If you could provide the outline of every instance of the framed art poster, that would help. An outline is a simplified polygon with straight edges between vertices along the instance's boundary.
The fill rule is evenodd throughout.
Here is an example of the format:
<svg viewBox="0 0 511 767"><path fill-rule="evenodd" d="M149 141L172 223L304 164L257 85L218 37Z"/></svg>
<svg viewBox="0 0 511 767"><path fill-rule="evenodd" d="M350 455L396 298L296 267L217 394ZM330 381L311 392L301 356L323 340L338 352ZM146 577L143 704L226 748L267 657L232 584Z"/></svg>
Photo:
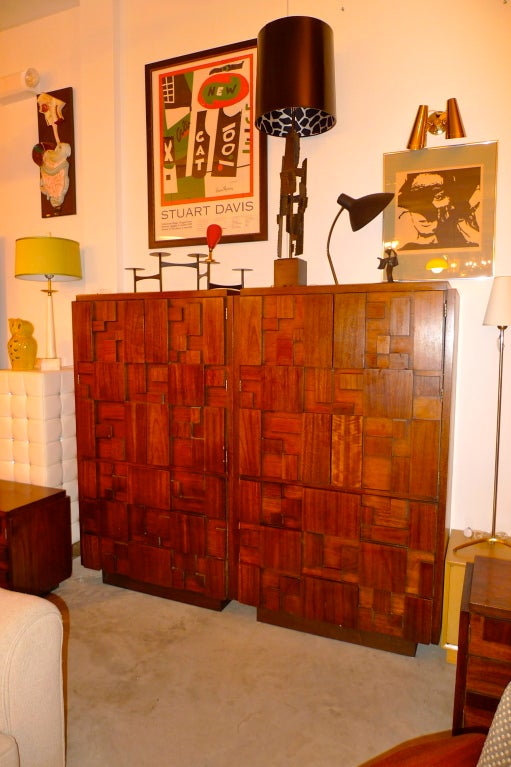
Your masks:
<svg viewBox="0 0 511 767"><path fill-rule="evenodd" d="M147 140L149 248L200 244L205 241L207 226L213 223L222 226L222 242L236 242L267 239L267 197L266 136L255 129L254 123L257 40L245 42L145 65Z"/></svg>
<svg viewBox="0 0 511 767"><path fill-rule="evenodd" d="M493 276L493 264L497 154L497 142L480 143L384 154L384 189L396 195L383 214L383 242L392 243L398 259L395 276L399 280L421 280Z"/></svg>

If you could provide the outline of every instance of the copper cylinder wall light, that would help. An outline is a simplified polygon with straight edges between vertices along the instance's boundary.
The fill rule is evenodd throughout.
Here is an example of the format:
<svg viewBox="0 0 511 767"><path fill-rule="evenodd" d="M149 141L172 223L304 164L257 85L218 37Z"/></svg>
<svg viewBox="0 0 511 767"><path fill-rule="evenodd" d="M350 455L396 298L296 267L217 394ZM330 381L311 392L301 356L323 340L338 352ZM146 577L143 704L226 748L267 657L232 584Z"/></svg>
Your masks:
<svg viewBox="0 0 511 767"><path fill-rule="evenodd" d="M426 144L426 136L428 117L428 107L425 105L421 105L418 110L409 140L407 146L408 149L415 150L424 148Z"/></svg>
<svg viewBox="0 0 511 767"><path fill-rule="evenodd" d="M437 135L446 134L446 139L461 138L465 137L466 135L456 99L451 97L447 102L447 106L445 111L436 111L428 112L428 105L423 105L419 106L417 113L407 146L408 149L413 150L423 149L426 146L427 132L433 135Z"/></svg>
<svg viewBox="0 0 511 767"><path fill-rule="evenodd" d="M275 285L306 284L306 261L295 258L303 253L304 215L307 204L307 160L299 166L300 138L319 135L331 129L336 122L333 32L330 26L320 19L304 16L293 16L277 19L265 25L258 34L258 53L255 127L268 135L285 137L286 141L280 176L281 181L279 212L277 216L278 230L277 259L275 263ZM287 259L282 259L284 231L288 236Z"/></svg>

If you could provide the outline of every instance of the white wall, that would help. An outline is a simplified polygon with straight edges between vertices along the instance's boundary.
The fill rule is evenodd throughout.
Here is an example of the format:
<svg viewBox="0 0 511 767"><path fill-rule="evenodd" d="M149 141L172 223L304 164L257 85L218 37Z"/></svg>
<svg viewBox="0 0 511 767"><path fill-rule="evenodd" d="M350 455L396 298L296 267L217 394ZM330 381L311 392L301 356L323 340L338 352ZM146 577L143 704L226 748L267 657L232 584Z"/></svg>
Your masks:
<svg viewBox="0 0 511 767"><path fill-rule="evenodd" d="M271 19L287 15L318 15L333 27L336 55L337 126L324 136L302 141L302 157L308 157L308 205L305 222L305 248L310 284L330 284L332 280L325 255L325 243L340 191L356 196L382 189L383 153L403 151L419 103L440 110L450 96L457 97L468 137L451 144L499 140L495 253L495 274L511 274L511 134L510 63L511 4L500 0L454 0L432 7L416 0L321 0L264 0L244 5L242 15L237 0L225 0L220 4L202 0L179 4L158 0L81 0L80 7L0 33L0 76L32 65L40 70L45 91L68 86L74 87L78 215L51 220L51 234L80 240L85 274L81 283L63 283L54 297L59 351L67 365L72 362L70 303L76 293L132 290L132 278L124 267L143 266L152 271L155 261L148 256L144 64L256 37L259 29ZM451 505L451 526L489 529L492 509L498 355L495 330L481 325L492 280L457 280L452 283L460 293L460 319ZM21 316L34 322L39 343L44 339L44 300L34 284L13 278L14 244L16 237L47 233L50 225L40 217L38 170L31 160L31 149L38 136L34 102L28 100L0 107L0 306L0 367L7 367L7 317ZM247 286L268 286L272 282L282 140L269 138L269 238L268 242L221 245L216 255L223 262L214 276L229 282L236 264L255 269L247 277ZM378 258L381 254L381 218L354 235L342 218L333 236L332 251L340 282L379 282ZM511 362L509 358L504 383L498 529L511 532ZM188 288L189 272L172 269L168 287ZM428 147L445 146L444 138L428 137Z"/></svg>

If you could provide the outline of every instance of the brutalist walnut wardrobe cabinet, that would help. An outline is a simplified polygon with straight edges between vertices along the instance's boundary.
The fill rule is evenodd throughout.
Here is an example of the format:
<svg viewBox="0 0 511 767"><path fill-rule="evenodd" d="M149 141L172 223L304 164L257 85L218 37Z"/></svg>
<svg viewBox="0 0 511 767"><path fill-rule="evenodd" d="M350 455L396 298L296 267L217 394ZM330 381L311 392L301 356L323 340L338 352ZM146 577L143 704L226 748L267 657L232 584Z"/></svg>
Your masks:
<svg viewBox="0 0 511 767"><path fill-rule="evenodd" d="M243 290L235 306L235 379L239 378L234 411L236 450L236 508L239 521L239 601L257 606L260 620L413 655L418 643L439 642L444 558L446 542L446 497L453 354L455 333L456 293L444 282Z"/></svg>
<svg viewBox="0 0 511 767"><path fill-rule="evenodd" d="M286 288L245 289L237 296L224 291L83 296L73 304L82 560L86 566L102 569L104 581L221 609L229 598L256 606L259 620L413 655L418 643L439 642L444 557L446 542L446 490L457 293L444 282Z"/></svg>
<svg viewBox="0 0 511 767"><path fill-rule="evenodd" d="M73 303L73 324L81 544L83 565L101 570L105 582L219 610L226 604L229 589L227 515L228 506L227 469L229 462L232 393L230 351L232 347L232 299L225 290L210 291L82 296Z"/></svg>

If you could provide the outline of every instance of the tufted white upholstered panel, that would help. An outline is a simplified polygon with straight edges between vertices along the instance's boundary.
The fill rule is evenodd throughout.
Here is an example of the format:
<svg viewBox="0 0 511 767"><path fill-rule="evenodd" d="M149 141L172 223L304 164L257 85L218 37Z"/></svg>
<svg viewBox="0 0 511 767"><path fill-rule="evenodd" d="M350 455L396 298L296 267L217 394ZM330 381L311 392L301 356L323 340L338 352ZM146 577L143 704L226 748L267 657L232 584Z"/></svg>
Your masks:
<svg viewBox="0 0 511 767"><path fill-rule="evenodd" d="M73 368L66 368L58 371L24 371L0 370L0 479L56 488L64 487L71 501L72 542L79 541L78 492L76 448L76 433Z"/></svg>

